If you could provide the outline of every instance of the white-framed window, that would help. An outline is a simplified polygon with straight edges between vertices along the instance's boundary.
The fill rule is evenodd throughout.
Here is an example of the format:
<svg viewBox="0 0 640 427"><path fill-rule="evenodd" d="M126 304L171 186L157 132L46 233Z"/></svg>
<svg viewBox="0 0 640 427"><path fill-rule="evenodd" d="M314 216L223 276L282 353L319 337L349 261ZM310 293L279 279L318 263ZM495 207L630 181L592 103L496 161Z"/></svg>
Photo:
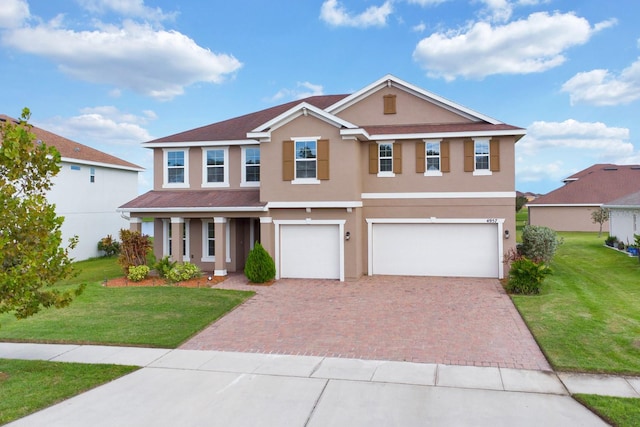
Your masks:
<svg viewBox="0 0 640 427"><path fill-rule="evenodd" d="M202 229L203 255L201 261L204 262L215 262L215 225L213 219L209 220L203 220L202 225Z"/></svg>
<svg viewBox="0 0 640 427"><path fill-rule="evenodd" d="M295 140L295 180L300 182L317 181L317 140L312 140Z"/></svg>
<svg viewBox="0 0 640 427"><path fill-rule="evenodd" d="M172 256L172 238L173 240L172 231L172 224L170 219L163 219L163 234L164 238L163 243L163 254L166 255ZM182 236L182 261L190 261L189 250L188 252L189 244L189 220L185 219L183 224L180 225L183 231Z"/></svg>
<svg viewBox="0 0 640 427"><path fill-rule="evenodd" d="M225 187L229 186L228 150L228 147L217 147L215 148L203 148L203 180L202 187Z"/></svg>
<svg viewBox="0 0 640 427"><path fill-rule="evenodd" d="M394 159L393 150L393 141L379 141L378 144L378 177L395 177L394 171L393 164Z"/></svg>
<svg viewBox="0 0 640 427"><path fill-rule="evenodd" d="M185 188L189 186L188 171L188 156L189 152L188 149L163 149L163 163L164 167L163 180L163 187L168 188Z"/></svg>
<svg viewBox="0 0 640 427"><path fill-rule="evenodd" d="M90 183L95 183L95 176L96 172L95 168L91 167L90 170Z"/></svg>
<svg viewBox="0 0 640 427"><path fill-rule="evenodd" d="M490 144L489 139L475 139L474 142L474 163L475 167L474 174L477 175L487 175L491 174L490 165Z"/></svg>
<svg viewBox="0 0 640 427"><path fill-rule="evenodd" d="M440 141L425 141L425 176L442 176L441 167L441 148Z"/></svg>
<svg viewBox="0 0 640 427"><path fill-rule="evenodd" d="M247 146L242 148L242 179L241 186L247 187L258 186L260 185L260 146Z"/></svg>

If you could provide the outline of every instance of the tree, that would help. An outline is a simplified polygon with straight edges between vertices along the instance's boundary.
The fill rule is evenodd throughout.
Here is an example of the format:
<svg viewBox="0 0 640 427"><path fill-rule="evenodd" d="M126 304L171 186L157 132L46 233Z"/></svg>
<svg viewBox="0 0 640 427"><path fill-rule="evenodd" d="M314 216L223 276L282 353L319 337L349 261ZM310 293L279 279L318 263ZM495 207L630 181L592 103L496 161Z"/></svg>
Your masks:
<svg viewBox="0 0 640 427"><path fill-rule="evenodd" d="M527 197L523 196L517 196L516 199L516 212L518 212L526 205L528 201Z"/></svg>
<svg viewBox="0 0 640 427"><path fill-rule="evenodd" d="M72 239L66 248L62 247L62 237L61 228L64 218L56 216L55 206L47 202L46 193L53 186L52 179L59 171L61 156L57 150L36 139L28 122L31 113L25 108L18 124L7 121L0 124L0 209L2 216L0 223L0 313L13 312L18 319L30 316L44 308L68 306L74 296L82 292L83 285L74 290L63 290L50 288L57 282L72 275L74 271L68 251L76 246L77 238Z"/></svg>
<svg viewBox="0 0 640 427"><path fill-rule="evenodd" d="M598 223L599 225L599 232L598 237L601 237L602 232L603 224L604 223L609 220L609 211L604 209L601 206L598 210L591 212L591 216L593 223Z"/></svg>

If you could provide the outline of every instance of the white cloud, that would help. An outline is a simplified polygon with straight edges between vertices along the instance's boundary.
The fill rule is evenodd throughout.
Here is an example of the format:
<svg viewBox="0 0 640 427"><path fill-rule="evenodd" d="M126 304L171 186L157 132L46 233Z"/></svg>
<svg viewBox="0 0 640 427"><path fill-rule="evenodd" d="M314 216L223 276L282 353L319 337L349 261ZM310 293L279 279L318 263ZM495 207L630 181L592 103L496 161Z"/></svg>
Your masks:
<svg viewBox="0 0 640 427"><path fill-rule="evenodd" d="M346 27L365 28L374 26L381 27L386 26L388 17L393 11L392 0L388 0L380 6L372 6L368 8L362 13L355 15L351 13L337 0L325 0L321 7L320 18L329 25L339 27Z"/></svg>
<svg viewBox="0 0 640 427"><path fill-rule="evenodd" d="M613 74L609 70L601 69L578 73L562 85L562 91L570 93L570 100L571 104L588 104L602 106L606 106L628 104L640 98L640 58L625 69L618 75Z"/></svg>
<svg viewBox="0 0 640 427"><path fill-rule="evenodd" d="M242 65L235 57L225 54L217 54L196 44L194 40L176 31L154 30L150 25L125 21L122 26L104 25L95 31L76 31L63 28L60 17L47 24L16 29L4 33L3 42L19 50L48 58L58 64L59 69L71 76L86 81L111 85L162 100L167 100L184 93L185 87L198 82L221 83L226 76L238 70Z"/></svg>
<svg viewBox="0 0 640 427"><path fill-rule="evenodd" d="M531 164L530 158L519 157L517 160L517 171L518 181L523 183L538 182L545 180L557 181L558 182L570 174L567 174L562 161L557 160L549 163L541 164Z"/></svg>
<svg viewBox="0 0 640 427"><path fill-rule="evenodd" d="M140 18L152 21L161 21L175 18L176 13L165 13L159 8L152 8L145 6L143 0L76 0L82 7L93 13L104 13L108 11L112 11L125 17Z"/></svg>
<svg viewBox="0 0 640 427"><path fill-rule="evenodd" d="M417 4L421 6L426 6L437 5L445 2L450 0L408 0L409 5L410 4Z"/></svg>
<svg viewBox="0 0 640 427"><path fill-rule="evenodd" d="M2 6L0 6L0 28L16 28L22 26L24 21L30 17L29 4L24 0L3 0Z"/></svg>
<svg viewBox="0 0 640 427"><path fill-rule="evenodd" d="M496 22L507 22L510 18L512 14L513 10L513 4L508 0L479 0L486 5L486 9L483 14L489 15L490 20Z"/></svg>
<svg viewBox="0 0 640 427"><path fill-rule="evenodd" d="M423 33L426 29L426 25L421 21L420 23L412 27L412 30L415 32Z"/></svg>
<svg viewBox="0 0 640 427"><path fill-rule="evenodd" d="M37 125L50 131L87 145L97 144L108 145L129 145L136 144L153 139L144 126L158 117L153 111L143 111L142 115L121 112L118 108L111 106L99 106L97 107L89 107L81 109L79 115L68 118L55 117Z"/></svg>
<svg viewBox="0 0 640 427"><path fill-rule="evenodd" d="M565 61L564 52L571 47L586 43L596 30L592 28L588 21L571 13L553 13L540 12L531 14L528 18L519 20L500 26L494 26L486 22L477 22L467 28L456 31L442 32L435 33L420 41L414 50L413 57L427 72L430 77L442 77L449 81L459 76L480 79L493 74L524 74L544 71L558 66Z"/></svg>
<svg viewBox="0 0 640 427"><path fill-rule="evenodd" d="M301 99L313 96L318 96L324 94L323 87L322 85L318 85L308 82L297 82L296 88L292 89L285 88L278 91L274 96L270 98L270 101L278 101L284 99Z"/></svg>

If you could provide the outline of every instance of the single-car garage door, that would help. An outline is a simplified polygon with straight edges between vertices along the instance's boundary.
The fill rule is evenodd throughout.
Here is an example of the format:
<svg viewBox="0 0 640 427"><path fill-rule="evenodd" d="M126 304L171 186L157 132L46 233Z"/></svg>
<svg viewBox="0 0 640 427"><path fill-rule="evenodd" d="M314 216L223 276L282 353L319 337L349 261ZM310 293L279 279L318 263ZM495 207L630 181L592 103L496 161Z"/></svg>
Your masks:
<svg viewBox="0 0 640 427"><path fill-rule="evenodd" d="M289 224L280 226L280 278L307 278L340 279L340 229L338 225L330 224L315 225L303 224Z"/></svg>
<svg viewBox="0 0 640 427"><path fill-rule="evenodd" d="M499 258L498 225L494 223L373 223L371 235L372 274L393 275L443 276L464 277L499 277Z"/></svg>

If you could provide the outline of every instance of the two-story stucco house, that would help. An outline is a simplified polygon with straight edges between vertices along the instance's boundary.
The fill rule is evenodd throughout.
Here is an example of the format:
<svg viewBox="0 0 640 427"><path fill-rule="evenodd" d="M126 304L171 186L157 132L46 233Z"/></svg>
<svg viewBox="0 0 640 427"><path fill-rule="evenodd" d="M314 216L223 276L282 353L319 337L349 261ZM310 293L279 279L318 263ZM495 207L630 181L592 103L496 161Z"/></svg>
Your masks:
<svg viewBox="0 0 640 427"><path fill-rule="evenodd" d="M129 227L129 222L116 210L120 205L138 194L138 173L145 170L139 166L85 145L76 142L33 125L31 129L36 138L36 144L40 141L56 148L61 154L61 169L53 179L53 187L47 194L48 202L54 204L57 215L65 218L61 228L63 243L65 247L72 236L78 236L77 246L69 252L72 259L79 260L100 256L97 246L99 240L110 233L116 240L120 229ZM6 115L0 115L0 121L18 121Z"/></svg>
<svg viewBox="0 0 640 427"><path fill-rule="evenodd" d="M514 145L526 132L447 100L388 74L353 94L310 97L144 143L154 151L154 189L119 208L131 217L132 229L139 229L141 217L155 217L155 255L176 254L219 276L242 270L248 253L254 243L259 240L276 261L277 278L299 278L356 279L363 275L399 275L504 277L503 253L515 245L515 188Z"/></svg>

